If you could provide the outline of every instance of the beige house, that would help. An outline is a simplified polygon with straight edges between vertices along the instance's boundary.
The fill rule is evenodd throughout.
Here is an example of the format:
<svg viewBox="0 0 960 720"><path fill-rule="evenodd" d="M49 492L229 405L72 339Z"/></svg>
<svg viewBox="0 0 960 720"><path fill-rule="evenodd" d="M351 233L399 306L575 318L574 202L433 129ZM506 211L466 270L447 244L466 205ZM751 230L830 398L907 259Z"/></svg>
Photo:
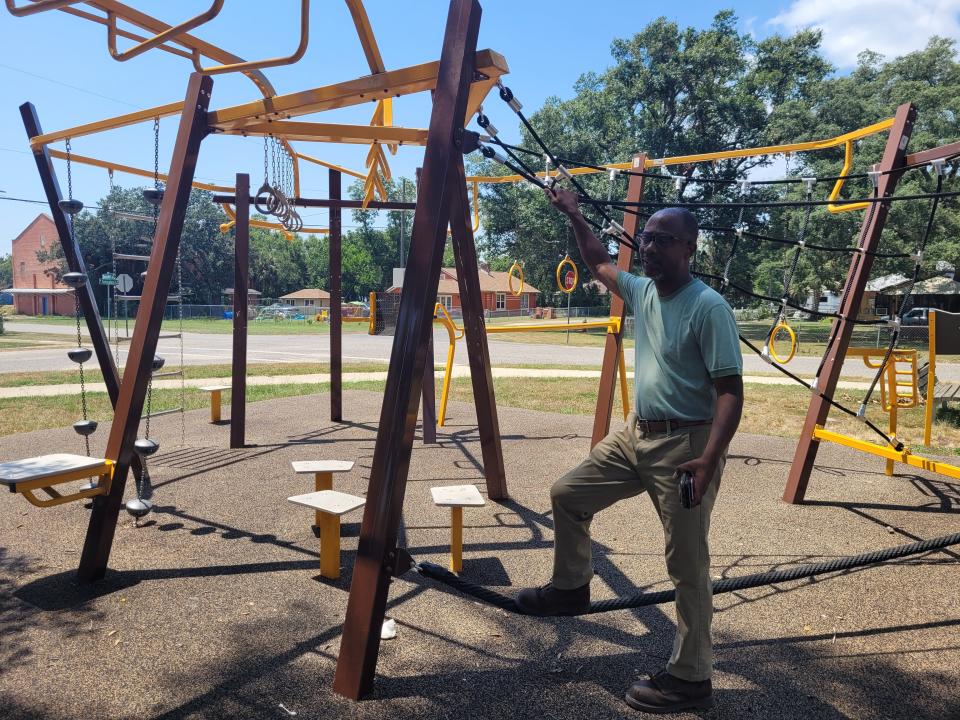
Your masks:
<svg viewBox="0 0 960 720"><path fill-rule="evenodd" d="M329 309L330 305L330 294L326 291L320 289L310 288L306 288L282 296L278 299L283 303L298 308L304 308L305 312L315 312L321 309Z"/></svg>

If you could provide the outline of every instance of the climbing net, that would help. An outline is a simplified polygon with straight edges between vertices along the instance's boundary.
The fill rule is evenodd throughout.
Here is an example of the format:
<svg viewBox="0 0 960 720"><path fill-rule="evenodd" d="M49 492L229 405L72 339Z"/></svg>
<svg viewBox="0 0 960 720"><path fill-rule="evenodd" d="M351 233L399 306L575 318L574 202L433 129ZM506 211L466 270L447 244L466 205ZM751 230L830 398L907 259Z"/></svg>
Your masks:
<svg viewBox="0 0 960 720"><path fill-rule="evenodd" d="M644 219L659 208L683 207L693 211L737 210L739 219L731 225L701 224L700 231L731 239L719 273L693 269L693 274L713 284L724 297L730 290L770 304L776 311L761 348L740 334L740 341L777 370L810 390L836 409L863 422L874 433L899 452L905 450L902 442L883 431L866 416L867 406L900 342L904 316L911 307L911 294L920 277L924 256L942 200L960 196L960 190L944 190L950 162L960 154L885 171L843 174L830 177L791 177L756 181L705 176L680 175L642 170L620 170L560 157L553 153L522 111L522 106L509 88L498 82L500 98L510 107L539 150L533 150L503 142L482 107L476 121L485 134L478 143L481 153L537 187L551 188L563 179L572 185L587 213L583 216L594 229L643 256L644 247L610 214L617 211ZM790 300L801 256L810 252L851 255L851 278L866 258L904 259L913 263L901 306L893 317L881 319L860 319L858 311L843 315L850 289L848 283L842 290L838 312L812 309ZM891 333L881 361L858 408L849 408L818 388L818 382L830 352L840 336L841 321L855 325L886 326ZM927 220L913 252L883 252L866 249L867 234L879 206L902 201L927 202ZM760 293L730 277L733 263L748 241L781 244L793 250L783 268L783 292L779 297ZM795 335L786 320L790 309L814 318L834 319L814 381L808 382L783 366L795 352ZM844 209L867 208L867 216L855 245L837 247L808 241L807 237L813 210L825 206ZM671 201L624 201L612 199L616 174L673 182L677 197ZM778 237L753 230L743 221L746 209L759 214L777 208L801 208L803 216L796 237ZM900 195L879 195L881 176L917 170L935 178L934 187L926 192ZM868 180L872 191L868 197L848 200L814 198L817 183ZM738 186L741 198L727 202L685 200L684 192L689 184ZM803 185L804 198L795 200L753 200L750 195L752 185ZM591 195L570 168L609 172L610 182L606 199ZM776 353L775 342L780 332L787 332L792 342L789 357L784 358ZM528 156L542 156L546 165L542 174L533 168Z"/></svg>

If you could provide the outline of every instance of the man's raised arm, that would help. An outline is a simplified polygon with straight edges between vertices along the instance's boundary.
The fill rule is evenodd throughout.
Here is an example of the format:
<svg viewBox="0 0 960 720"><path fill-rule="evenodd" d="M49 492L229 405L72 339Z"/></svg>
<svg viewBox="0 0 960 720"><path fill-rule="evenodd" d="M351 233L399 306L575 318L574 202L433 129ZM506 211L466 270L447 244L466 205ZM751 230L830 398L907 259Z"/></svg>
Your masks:
<svg viewBox="0 0 960 720"><path fill-rule="evenodd" d="M572 226L581 256L594 277L605 285L612 294L620 296L617 280L618 268L611 260L606 246L594 234L579 210L576 193L560 188L545 188L544 192L551 203L556 209L568 216Z"/></svg>

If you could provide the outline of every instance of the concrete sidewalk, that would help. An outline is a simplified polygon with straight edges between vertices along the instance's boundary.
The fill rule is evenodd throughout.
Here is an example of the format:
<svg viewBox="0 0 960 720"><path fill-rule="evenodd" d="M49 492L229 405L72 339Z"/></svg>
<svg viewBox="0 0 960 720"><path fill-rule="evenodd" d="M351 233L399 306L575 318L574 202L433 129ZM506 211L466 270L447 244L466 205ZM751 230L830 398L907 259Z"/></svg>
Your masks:
<svg viewBox="0 0 960 720"><path fill-rule="evenodd" d="M492 368L493 378L576 378L599 379L600 370L555 369L551 368ZM0 388L0 399L32 397L49 397L61 395L75 395L80 393L80 384L58 384ZM299 384L318 384L330 382L330 373L269 376L248 376L247 385L252 386ZM386 380L387 371L343 373L343 383L381 382ZM748 384L779 385L796 385L795 381L785 376L744 376L744 382ZM231 377L186 378L182 384L190 389L219 384L230 385ZM179 389L182 383L179 379L156 380L152 386L157 389ZM839 381L837 387L841 389L867 389L870 383L858 381ZM452 374L454 378L470 377L469 365L455 365ZM86 390L92 393L106 393L106 388L103 383L87 383ZM443 369L435 372L436 378L443 380ZM628 379L633 380L633 372L627 372ZM809 383L813 378L805 378Z"/></svg>

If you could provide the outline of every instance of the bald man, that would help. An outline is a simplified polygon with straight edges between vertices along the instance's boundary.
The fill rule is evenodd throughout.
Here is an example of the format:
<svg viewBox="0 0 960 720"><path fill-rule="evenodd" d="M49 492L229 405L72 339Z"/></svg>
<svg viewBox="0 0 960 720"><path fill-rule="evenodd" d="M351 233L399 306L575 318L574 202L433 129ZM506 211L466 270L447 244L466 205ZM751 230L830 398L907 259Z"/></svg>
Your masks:
<svg viewBox="0 0 960 720"><path fill-rule="evenodd" d="M623 499L647 493L663 525L667 571L676 589L677 628L672 653L665 669L631 685L625 701L635 709L658 714L711 708L712 704L712 644L710 632L713 611L708 536L711 513L718 490L728 446L738 427L743 403L742 362L735 319L729 306L719 294L690 274L690 261L696 249L698 227L696 219L687 209L667 208L651 216L638 238L644 277L618 270L605 245L594 236L578 208L576 194L562 189L547 190L548 200L570 219L582 257L595 277L623 300L635 316L635 408L622 428L613 431L593 448L588 458L554 484L551 491L555 528L554 569L551 581L542 587L522 589L517 600L523 611L535 615L572 615L584 612L590 605L591 555L590 521L597 512ZM693 474L693 499L691 508L682 507L678 481L683 471Z"/></svg>

